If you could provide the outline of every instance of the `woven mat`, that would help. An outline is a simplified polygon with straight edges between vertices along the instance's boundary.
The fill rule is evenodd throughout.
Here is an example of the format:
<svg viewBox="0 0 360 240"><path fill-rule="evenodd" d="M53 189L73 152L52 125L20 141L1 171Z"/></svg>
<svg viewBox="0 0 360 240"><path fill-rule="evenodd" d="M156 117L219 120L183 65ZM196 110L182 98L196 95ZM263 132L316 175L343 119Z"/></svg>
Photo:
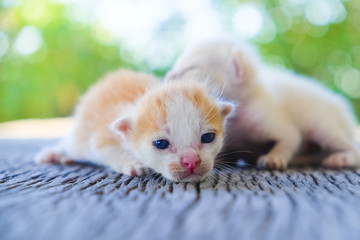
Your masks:
<svg viewBox="0 0 360 240"><path fill-rule="evenodd" d="M37 165L32 162L35 153L43 146L50 144L55 140L0 140L0 239L75 239L79 240L104 239L261 239L307 239L340 239L360 239L360 169L336 171L310 168L290 169L284 172L272 171L259 171L255 169L234 169L215 174L213 178L198 184L171 183L158 176L144 177L131 177L116 173L107 168L88 164L67 166L57 165Z"/></svg>

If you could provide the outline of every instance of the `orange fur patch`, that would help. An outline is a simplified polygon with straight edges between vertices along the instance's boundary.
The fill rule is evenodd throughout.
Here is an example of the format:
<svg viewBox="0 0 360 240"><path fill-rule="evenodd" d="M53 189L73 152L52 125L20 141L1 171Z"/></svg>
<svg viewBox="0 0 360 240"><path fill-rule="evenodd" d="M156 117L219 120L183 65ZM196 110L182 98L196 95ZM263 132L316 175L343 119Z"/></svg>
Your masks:
<svg viewBox="0 0 360 240"><path fill-rule="evenodd" d="M214 100L210 99L204 89L203 89L199 86L195 86L195 87L187 89L184 93L186 97L192 101L198 108L201 112L202 115L205 119L207 123L215 129L216 129L218 134L223 134L223 121L219 108L216 104Z"/></svg>
<svg viewBox="0 0 360 240"><path fill-rule="evenodd" d="M97 135L96 138L97 136L96 140L95 145L97 149L101 149L107 146L112 146L118 144L122 142L122 139L118 137L114 137L111 135L107 135L107 134L104 136Z"/></svg>
<svg viewBox="0 0 360 240"><path fill-rule="evenodd" d="M140 139L143 135L149 135L157 132L161 129L161 125L165 124L166 116L167 118L166 106L166 102L169 97L169 92L165 91L160 91L155 92L157 93L147 96L146 100L141 102L140 109L143 111L139 115L135 124L136 128L133 136L135 141Z"/></svg>
<svg viewBox="0 0 360 240"><path fill-rule="evenodd" d="M121 144L120 137L115 135L109 128L109 126L118 116L118 114L122 107L128 103L134 102L147 91L150 85L158 83L157 79L151 75L124 70L120 70L109 74L102 80L96 83L82 98L76 110L76 117L78 122L76 128L77 141L90 144L90 139L94 137L99 141L95 144L99 149L108 145Z"/></svg>

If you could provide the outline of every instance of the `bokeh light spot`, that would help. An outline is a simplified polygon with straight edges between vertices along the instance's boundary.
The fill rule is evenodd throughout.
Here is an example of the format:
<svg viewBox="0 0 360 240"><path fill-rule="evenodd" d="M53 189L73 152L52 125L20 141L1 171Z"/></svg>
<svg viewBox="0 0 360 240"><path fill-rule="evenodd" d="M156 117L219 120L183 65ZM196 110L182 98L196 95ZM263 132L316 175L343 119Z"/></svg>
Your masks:
<svg viewBox="0 0 360 240"><path fill-rule="evenodd" d="M347 15L346 11L342 3L338 0L314 0L309 2L307 6L305 11L305 15L308 21L314 25L326 25L330 23L337 23L341 22L345 20Z"/></svg>
<svg viewBox="0 0 360 240"><path fill-rule="evenodd" d="M36 27L32 26L24 26L20 31L14 42L14 50L17 54L25 56L30 55L34 53L40 49L43 44L43 40L41 32Z"/></svg>
<svg viewBox="0 0 360 240"><path fill-rule="evenodd" d="M264 25L261 32L258 35L256 41L262 43L267 43L273 41L276 35L277 31L277 29L273 21L269 18L268 18L264 21Z"/></svg>
<svg viewBox="0 0 360 240"><path fill-rule="evenodd" d="M331 17L331 9L327 2L326 1L318 0L314 0L307 6L306 11L306 17L309 21L311 23L315 25L325 25L330 23Z"/></svg>
<svg viewBox="0 0 360 240"><path fill-rule="evenodd" d="M190 18L187 23L185 29L186 40L187 44L193 44L203 40L208 39L212 37L219 36L221 32L221 26L217 12L216 12L210 8L202 10L204 11L195 15Z"/></svg>
<svg viewBox="0 0 360 240"><path fill-rule="evenodd" d="M256 36L261 30L263 26L264 20L264 18L262 12L257 5L251 4L243 4L238 7L238 8L235 13L233 19L233 23L235 28L243 38L252 38Z"/></svg>
<svg viewBox="0 0 360 240"><path fill-rule="evenodd" d="M343 76L344 76L346 72L351 71L353 69L351 65L344 64L336 67L329 67L332 72L333 72L334 76L333 80L335 85L338 89L342 89L342 82Z"/></svg>
<svg viewBox="0 0 360 240"><path fill-rule="evenodd" d="M349 96L353 98L359 98L360 96L360 82L359 71L355 69L348 70L350 71L345 72L342 78L341 85L342 90Z"/></svg>

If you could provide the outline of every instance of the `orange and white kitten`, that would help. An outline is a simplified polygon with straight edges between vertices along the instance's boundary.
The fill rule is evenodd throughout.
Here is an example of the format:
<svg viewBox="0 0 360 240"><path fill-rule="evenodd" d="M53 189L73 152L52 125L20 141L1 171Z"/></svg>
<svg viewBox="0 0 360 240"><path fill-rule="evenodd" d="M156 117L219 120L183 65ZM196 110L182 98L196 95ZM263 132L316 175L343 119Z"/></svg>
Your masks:
<svg viewBox="0 0 360 240"><path fill-rule="evenodd" d="M151 169L174 181L199 181L205 178L213 168L215 158L223 146L225 126L227 118L234 108L233 104L222 101L211 95L203 84L190 81L161 83L152 75L121 70L110 74L93 86L82 98L75 112L75 122L72 132L56 146L43 149L36 157L36 161L40 163L54 163L87 160L109 165L117 171L129 175L141 175Z"/></svg>
<svg viewBox="0 0 360 240"><path fill-rule="evenodd" d="M356 145L355 136L356 121L352 113L350 105L341 97L310 78L285 70L276 69L265 65L251 47L243 43L236 43L226 40L219 40L199 45L188 49L180 56L172 70L165 77L167 81L176 80L196 79L200 82L207 82L215 88L220 89L224 88L223 97L235 101L240 105L231 121L229 128L229 135L230 149L243 149L243 146L261 144L268 142L275 143L269 151L260 156L257 163L258 167L273 169L285 169L289 162L299 150L300 146L308 142L313 142L320 146L326 152L331 153L321 162L325 166L333 168L360 166L360 155Z"/></svg>

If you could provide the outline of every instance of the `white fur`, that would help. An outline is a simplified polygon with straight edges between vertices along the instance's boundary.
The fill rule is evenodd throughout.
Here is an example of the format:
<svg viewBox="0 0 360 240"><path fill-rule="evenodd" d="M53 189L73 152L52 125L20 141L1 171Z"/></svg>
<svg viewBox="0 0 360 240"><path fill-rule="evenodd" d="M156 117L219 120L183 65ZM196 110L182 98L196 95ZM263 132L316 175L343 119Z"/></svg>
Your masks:
<svg viewBox="0 0 360 240"><path fill-rule="evenodd" d="M356 122L349 105L343 98L311 79L286 70L280 70L269 67L260 61L257 53L249 46L243 43L238 44L227 40L221 40L205 43L188 49L181 55L171 71L165 77L166 81L183 80L197 76L197 81L206 81L210 78L210 84L213 88L224 89L223 97L241 103L235 116L231 120L229 135L230 144L239 149L246 143L262 143L275 140L275 145L268 153L261 156L258 161L258 166L274 169L284 169L297 152L301 144L307 141L312 141L318 144L325 150L331 153L323 162L325 166L334 168L360 165L360 155L355 142L355 132Z"/></svg>

